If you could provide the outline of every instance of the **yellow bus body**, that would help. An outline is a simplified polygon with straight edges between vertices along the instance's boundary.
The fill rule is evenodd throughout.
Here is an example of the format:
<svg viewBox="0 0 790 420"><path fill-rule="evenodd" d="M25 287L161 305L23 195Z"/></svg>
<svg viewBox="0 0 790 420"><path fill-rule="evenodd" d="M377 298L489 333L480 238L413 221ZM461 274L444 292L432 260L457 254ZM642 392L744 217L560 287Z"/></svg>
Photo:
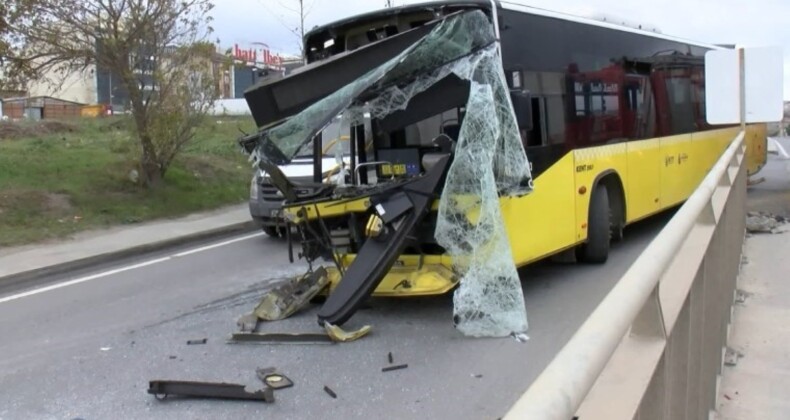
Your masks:
<svg viewBox="0 0 790 420"><path fill-rule="evenodd" d="M626 225L681 204L688 198L739 132L739 126L666 137L631 141L574 150L568 153L534 180L534 192L520 197L502 197L501 208L515 264L522 266L577 246L587 240L587 219L591 192L604 177L616 177L622 188ZM459 280L453 273L451 259L445 255L402 255L374 292L374 296L418 296L441 294L451 290ZM327 202L309 206L297 205L285 209L287 217L293 221L337 216L351 212L365 212L370 205L366 197L350 201ZM745 141L747 148L747 169L750 175L758 172L766 163L766 125L760 124L747 126ZM334 267L328 267L331 289L340 281L341 275ZM354 259L354 255L337 255L342 264L347 267Z"/></svg>

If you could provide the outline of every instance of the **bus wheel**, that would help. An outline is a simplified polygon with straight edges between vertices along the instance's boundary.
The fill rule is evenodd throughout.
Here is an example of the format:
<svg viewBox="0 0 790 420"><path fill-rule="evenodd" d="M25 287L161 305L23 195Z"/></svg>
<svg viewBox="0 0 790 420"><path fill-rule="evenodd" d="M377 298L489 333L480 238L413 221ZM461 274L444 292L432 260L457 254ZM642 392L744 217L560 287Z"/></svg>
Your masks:
<svg viewBox="0 0 790 420"><path fill-rule="evenodd" d="M623 197L616 193L609 196L610 214L610 224L611 236L610 234L611 241L616 242L622 241L624 236L624 220Z"/></svg>
<svg viewBox="0 0 790 420"><path fill-rule="evenodd" d="M587 242L579 246L576 251L578 261L586 263L603 263L607 260L609 251L611 235L610 223L611 219L609 201L609 196L605 185L598 185L593 192L590 201L588 219L588 237Z"/></svg>

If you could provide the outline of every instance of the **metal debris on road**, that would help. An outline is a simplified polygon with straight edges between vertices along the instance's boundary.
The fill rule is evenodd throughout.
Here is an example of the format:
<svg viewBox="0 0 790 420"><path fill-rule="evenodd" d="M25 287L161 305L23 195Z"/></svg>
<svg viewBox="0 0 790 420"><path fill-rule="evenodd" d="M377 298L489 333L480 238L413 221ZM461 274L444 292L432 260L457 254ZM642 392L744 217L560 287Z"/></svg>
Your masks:
<svg viewBox="0 0 790 420"><path fill-rule="evenodd" d="M253 344L333 344L335 341L328 335L324 333L233 333L227 343L234 344L246 343Z"/></svg>
<svg viewBox="0 0 790 420"><path fill-rule="evenodd" d="M337 394L330 388L328 386L324 386L324 391L330 396L335 399L337 398Z"/></svg>
<svg viewBox="0 0 790 420"><path fill-rule="evenodd" d="M339 327L331 324L325 321L324 326L328 335L333 341L340 342L351 342L363 337L368 334L371 330L371 326L366 325L355 331L346 332L346 331Z"/></svg>
<svg viewBox="0 0 790 420"><path fill-rule="evenodd" d="M187 345L195 345L206 344L207 342L207 338L201 338L203 339L199 339L189 340L187 341Z"/></svg>
<svg viewBox="0 0 790 420"><path fill-rule="evenodd" d="M289 378L282 374L277 372L275 368L256 368L256 373L259 379L265 384L273 389L277 390L292 387L294 384Z"/></svg>
<svg viewBox="0 0 790 420"><path fill-rule="evenodd" d="M253 312L260 320L272 321L285 319L305 306L309 304L310 300L320 292L327 286L329 281L326 270L322 267L310 273L291 279L283 284L268 291L263 297Z"/></svg>
<svg viewBox="0 0 790 420"><path fill-rule="evenodd" d="M398 365L390 366L382 368L382 372L387 372L397 370L404 369L408 368L408 364L400 364L402 365Z"/></svg>
<svg viewBox="0 0 790 420"><path fill-rule="evenodd" d="M249 313L241 316L237 321L237 325L239 329L239 331L244 332L254 332L257 328L257 326L259 321L258 316L253 313Z"/></svg>
<svg viewBox="0 0 790 420"><path fill-rule="evenodd" d="M244 385L239 384L185 381L155 380L149 382L148 394L152 394L160 401L170 396L228 399L236 399L260 401L270 403L274 402L274 394L272 388L268 387L262 390L251 392L246 391Z"/></svg>

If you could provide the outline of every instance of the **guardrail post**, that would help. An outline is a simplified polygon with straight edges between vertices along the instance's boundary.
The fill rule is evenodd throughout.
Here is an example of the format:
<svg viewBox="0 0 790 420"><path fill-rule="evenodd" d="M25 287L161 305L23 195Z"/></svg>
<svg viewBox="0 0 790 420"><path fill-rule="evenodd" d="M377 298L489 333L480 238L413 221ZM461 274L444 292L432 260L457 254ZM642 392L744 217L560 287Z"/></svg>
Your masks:
<svg viewBox="0 0 790 420"><path fill-rule="evenodd" d="M653 290L649 298L638 314L633 323L630 332L632 336L642 336L658 338L666 338L666 334L663 315L659 295L659 290L660 284L657 284Z"/></svg>

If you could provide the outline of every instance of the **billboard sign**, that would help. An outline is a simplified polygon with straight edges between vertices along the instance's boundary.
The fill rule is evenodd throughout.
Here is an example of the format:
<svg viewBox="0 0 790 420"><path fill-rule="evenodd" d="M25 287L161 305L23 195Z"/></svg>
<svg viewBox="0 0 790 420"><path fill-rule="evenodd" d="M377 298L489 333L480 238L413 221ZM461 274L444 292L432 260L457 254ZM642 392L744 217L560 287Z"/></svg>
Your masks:
<svg viewBox="0 0 790 420"><path fill-rule="evenodd" d="M235 43L232 52L232 58L237 61L254 65L260 65L275 69L281 69L283 62L283 58L281 55L273 53L266 44L260 43L254 43L255 47L243 48L236 44Z"/></svg>

